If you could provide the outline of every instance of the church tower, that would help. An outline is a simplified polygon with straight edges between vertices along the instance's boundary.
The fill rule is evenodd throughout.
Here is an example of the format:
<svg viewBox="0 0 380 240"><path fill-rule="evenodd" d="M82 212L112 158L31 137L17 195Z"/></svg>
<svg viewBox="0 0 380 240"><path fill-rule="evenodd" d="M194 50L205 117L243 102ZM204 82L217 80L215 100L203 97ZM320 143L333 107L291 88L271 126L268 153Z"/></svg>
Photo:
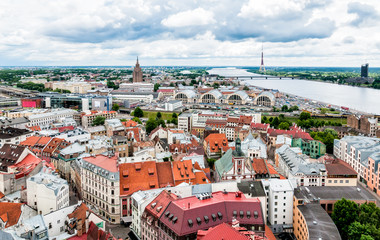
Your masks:
<svg viewBox="0 0 380 240"><path fill-rule="evenodd" d="M133 82L142 82L143 80L143 75L142 70L139 63L138 58L137 56L137 60L133 73Z"/></svg>

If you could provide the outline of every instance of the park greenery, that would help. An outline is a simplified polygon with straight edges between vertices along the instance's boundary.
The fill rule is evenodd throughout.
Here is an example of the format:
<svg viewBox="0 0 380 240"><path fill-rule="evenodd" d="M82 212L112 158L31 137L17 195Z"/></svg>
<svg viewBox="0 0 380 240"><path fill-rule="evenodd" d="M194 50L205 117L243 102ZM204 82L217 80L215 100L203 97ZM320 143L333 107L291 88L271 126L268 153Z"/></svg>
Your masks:
<svg viewBox="0 0 380 240"><path fill-rule="evenodd" d="M373 203L366 203L359 205L352 201L343 198L335 203L333 212L331 217L338 229L340 233L342 239L355 240L373 240L380 239L380 208Z"/></svg>
<svg viewBox="0 0 380 240"><path fill-rule="evenodd" d="M118 111L120 108L120 106L116 103L114 103L112 107L113 112L114 111Z"/></svg>
<svg viewBox="0 0 380 240"><path fill-rule="evenodd" d="M339 138L337 132L334 130L328 128L321 132L311 132L310 135L313 139L320 141L326 145L326 152L331 154L333 153L334 143L334 139L338 139Z"/></svg>
<svg viewBox="0 0 380 240"><path fill-rule="evenodd" d="M150 134L153 130L159 126L161 126L165 128L166 126L165 122L162 118L162 116L160 112L157 112L156 117L157 118L150 117L146 123L146 130L147 134Z"/></svg>

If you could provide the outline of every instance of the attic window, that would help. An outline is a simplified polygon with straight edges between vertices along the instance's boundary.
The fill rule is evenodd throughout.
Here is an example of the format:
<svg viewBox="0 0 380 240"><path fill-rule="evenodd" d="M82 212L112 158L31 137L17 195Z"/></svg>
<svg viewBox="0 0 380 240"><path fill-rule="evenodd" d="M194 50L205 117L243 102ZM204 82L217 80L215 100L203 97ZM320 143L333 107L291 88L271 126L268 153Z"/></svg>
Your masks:
<svg viewBox="0 0 380 240"><path fill-rule="evenodd" d="M127 170L123 170L123 177L128 177L129 173L129 171Z"/></svg>
<svg viewBox="0 0 380 240"><path fill-rule="evenodd" d="M159 212L162 210L162 206L160 206L156 208L156 211Z"/></svg>
<svg viewBox="0 0 380 240"><path fill-rule="evenodd" d="M209 221L209 217L208 216L204 216L205 223L208 223Z"/></svg>
<svg viewBox="0 0 380 240"><path fill-rule="evenodd" d="M152 168L148 168L148 173L149 175L153 175L154 173L154 169Z"/></svg>
<svg viewBox="0 0 380 240"><path fill-rule="evenodd" d="M172 221L174 225L177 221L179 219L176 217L174 217Z"/></svg>
<svg viewBox="0 0 380 240"><path fill-rule="evenodd" d="M241 211L239 212L240 218L243 218L244 217L244 213L245 212Z"/></svg>
<svg viewBox="0 0 380 240"><path fill-rule="evenodd" d="M129 185L124 185L123 188L124 191L129 191Z"/></svg>
<svg viewBox="0 0 380 240"><path fill-rule="evenodd" d="M171 213L168 217L170 221L172 219L174 215L172 214Z"/></svg>
<svg viewBox="0 0 380 240"><path fill-rule="evenodd" d="M151 204L151 207L154 208L155 207L157 203L155 202Z"/></svg>
<svg viewBox="0 0 380 240"><path fill-rule="evenodd" d="M151 188L154 188L155 186L155 182L150 182L149 184Z"/></svg>
<svg viewBox="0 0 380 240"><path fill-rule="evenodd" d="M216 222L216 216L217 215L213 214L211 216L214 222L215 220Z"/></svg>
<svg viewBox="0 0 380 240"><path fill-rule="evenodd" d="M235 217L236 219L237 215L237 211L233 211L233 217Z"/></svg>
<svg viewBox="0 0 380 240"><path fill-rule="evenodd" d="M141 169L141 164L139 163L134 165L136 166L135 167L136 171L142 170Z"/></svg>
<svg viewBox="0 0 380 240"><path fill-rule="evenodd" d="M168 211L166 211L164 215L167 217L169 216L170 212Z"/></svg>
<svg viewBox="0 0 380 240"><path fill-rule="evenodd" d="M193 227L193 222L190 218L188 221L188 223L189 227Z"/></svg>
<svg viewBox="0 0 380 240"><path fill-rule="evenodd" d="M254 211L254 218L257 219L258 217L258 212L256 211Z"/></svg>
<svg viewBox="0 0 380 240"><path fill-rule="evenodd" d="M196 219L198 225L201 225L201 219L202 218L198 217Z"/></svg>
<svg viewBox="0 0 380 240"><path fill-rule="evenodd" d="M249 211L248 210L246 214L248 219L251 217L251 212Z"/></svg>
<svg viewBox="0 0 380 240"><path fill-rule="evenodd" d="M217 213L219 219L221 220L223 217L222 213L220 212Z"/></svg>

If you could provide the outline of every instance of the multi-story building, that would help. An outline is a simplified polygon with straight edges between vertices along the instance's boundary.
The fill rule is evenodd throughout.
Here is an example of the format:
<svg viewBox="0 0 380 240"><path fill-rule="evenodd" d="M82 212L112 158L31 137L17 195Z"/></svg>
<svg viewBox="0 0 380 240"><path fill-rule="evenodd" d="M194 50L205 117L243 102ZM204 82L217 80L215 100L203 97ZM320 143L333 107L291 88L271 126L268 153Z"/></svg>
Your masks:
<svg viewBox="0 0 380 240"><path fill-rule="evenodd" d="M278 179L270 179L266 180L261 180L267 197L267 217L268 221L271 225L271 228L274 233L292 230L293 216L293 200L294 188L296 188L296 185L294 181L286 179L282 180Z"/></svg>
<svg viewBox="0 0 380 240"><path fill-rule="evenodd" d="M120 223L120 199L119 170L117 161L118 157L115 155L113 156L97 155L96 156L86 157L82 158L81 171L82 195L86 204L94 206L101 217L111 223L116 224Z"/></svg>
<svg viewBox="0 0 380 240"><path fill-rule="evenodd" d="M76 112L76 111L69 109L55 109L51 111L46 113L36 114L29 116L30 123L29 121L28 126L35 126L48 125L59 120L63 118L73 118L73 116Z"/></svg>
<svg viewBox="0 0 380 240"><path fill-rule="evenodd" d="M303 151L301 152L311 157L312 158L318 158L322 156L326 153L326 145L320 141L314 140L304 140L301 138L293 138L292 141L292 147L298 147Z"/></svg>
<svg viewBox="0 0 380 240"><path fill-rule="evenodd" d="M216 134L211 134L206 137L203 144L204 150L208 158L214 158L216 159L222 156L225 151L226 153L228 149L230 149L227 138L226 138L225 134L219 134L214 133Z"/></svg>
<svg viewBox="0 0 380 240"><path fill-rule="evenodd" d="M299 186L325 186L327 177L325 165L321 163L315 162L309 162L307 156L299 154L287 145L283 145L283 146L276 150L276 157L275 155L276 166L279 167L286 177L290 179L296 179Z"/></svg>
<svg viewBox="0 0 380 240"><path fill-rule="evenodd" d="M78 93L83 94L87 93L87 91L92 89L92 87L90 83L82 81L51 81L45 83L45 88L49 88L54 90L57 89L67 90L71 92L72 93Z"/></svg>
<svg viewBox="0 0 380 240"><path fill-rule="evenodd" d="M380 139L376 138L357 136L347 136L339 140L334 140L334 156L342 160L347 163L358 173L358 177L360 181L365 183L369 188L380 196Z"/></svg>
<svg viewBox="0 0 380 240"><path fill-rule="evenodd" d="M152 240L158 239L158 225L160 217L163 215L167 207L171 201L178 199L178 196L166 190L162 190L160 194L151 201L149 205L147 205L141 219L141 239Z"/></svg>
<svg viewBox="0 0 380 240"><path fill-rule="evenodd" d="M73 181L71 178L71 162L77 159L81 154L85 153L86 148L85 146L78 143L73 143L60 151L58 155L57 159L53 159L52 161L57 170L59 171L60 175L71 183Z"/></svg>
<svg viewBox="0 0 380 240"><path fill-rule="evenodd" d="M178 128L185 131L189 132L191 131L192 115L191 113L181 113L178 117Z"/></svg>
<svg viewBox="0 0 380 240"><path fill-rule="evenodd" d="M20 129L11 127L7 127L5 128L1 128L0 131L0 147L1 147L5 144L13 144L17 145L24 141L29 137L35 134L31 131L27 129Z"/></svg>
<svg viewBox="0 0 380 240"><path fill-rule="evenodd" d="M113 111L93 111L89 112L85 112L85 115L82 116L82 126L85 128L91 127L93 122L95 119L96 118L100 116L100 117L104 117L107 119L112 119L116 118L117 112Z"/></svg>
<svg viewBox="0 0 380 240"><path fill-rule="evenodd" d="M361 116L351 115L347 117L347 126L355 129L362 133L363 133L369 136L376 136L376 133L378 129L378 120L376 117L366 116Z"/></svg>
<svg viewBox="0 0 380 240"><path fill-rule="evenodd" d="M180 240L187 239L195 239L197 235L198 230L202 230L211 228L223 223L232 223L238 219L240 226L263 236L265 235L265 224L259 199L247 199L242 192L230 193L232 192L215 192L211 194L201 194L197 196L192 196L171 201L163 212L159 219L158 226L159 230L158 235L158 239L166 239L164 240L176 239Z"/></svg>
<svg viewBox="0 0 380 240"><path fill-rule="evenodd" d="M52 170L47 168L43 168L41 172L31 177L27 181L27 201L28 205L37 210L39 214L45 215L49 213L60 209L69 206L69 186L66 180L60 178L57 174L52 172Z"/></svg>
<svg viewBox="0 0 380 240"><path fill-rule="evenodd" d="M326 160L325 162L325 166L327 174L326 186L357 186L357 181L358 173L347 163L343 161L338 159L333 159L335 160Z"/></svg>

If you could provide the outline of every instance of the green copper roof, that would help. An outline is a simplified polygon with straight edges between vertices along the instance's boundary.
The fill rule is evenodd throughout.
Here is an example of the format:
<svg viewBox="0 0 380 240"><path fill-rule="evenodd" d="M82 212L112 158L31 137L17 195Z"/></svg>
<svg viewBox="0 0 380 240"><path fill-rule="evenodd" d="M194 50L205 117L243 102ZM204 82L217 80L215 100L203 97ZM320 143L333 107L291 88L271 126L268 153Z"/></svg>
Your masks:
<svg viewBox="0 0 380 240"><path fill-rule="evenodd" d="M223 174L223 173L227 172L233 167L232 158L232 151L230 148L220 159L215 162L215 169L219 176L222 176Z"/></svg>

